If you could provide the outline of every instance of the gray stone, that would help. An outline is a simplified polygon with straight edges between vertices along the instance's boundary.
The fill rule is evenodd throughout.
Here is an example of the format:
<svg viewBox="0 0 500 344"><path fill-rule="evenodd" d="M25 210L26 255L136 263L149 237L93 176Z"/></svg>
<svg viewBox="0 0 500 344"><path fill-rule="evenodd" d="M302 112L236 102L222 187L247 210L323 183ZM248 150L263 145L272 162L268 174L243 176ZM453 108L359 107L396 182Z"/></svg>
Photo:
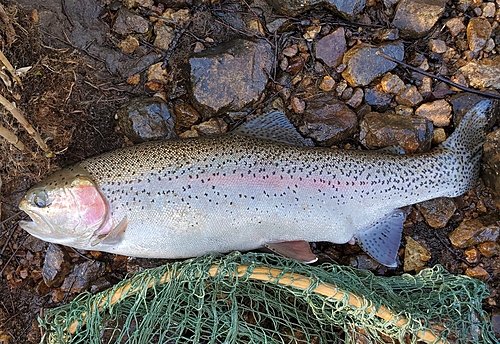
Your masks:
<svg viewBox="0 0 500 344"><path fill-rule="evenodd" d="M377 50L398 60L402 60L404 56L404 47L402 43L389 43L378 46L373 46L366 44L359 44L348 51L344 56L343 60L347 67L342 73L342 75L347 82L352 86L363 86L368 85L371 81L396 67L396 63L390 61L376 54Z"/></svg>
<svg viewBox="0 0 500 344"><path fill-rule="evenodd" d="M172 111L168 108L167 103L157 96L150 98L134 98L117 111L118 123L122 131L132 142L137 143L154 140L176 138L175 126L175 122Z"/></svg>
<svg viewBox="0 0 500 344"><path fill-rule="evenodd" d="M477 53L485 47L487 41L490 37L492 32L492 28L490 22L485 18L475 17L471 18L467 26L467 39L469 48L473 53Z"/></svg>
<svg viewBox="0 0 500 344"><path fill-rule="evenodd" d="M90 289L91 283L104 275L106 271L106 265L104 262L94 261L86 261L86 262L75 265L72 273L65 278L60 290L74 293L78 293Z"/></svg>
<svg viewBox="0 0 500 344"><path fill-rule="evenodd" d="M422 95L419 92L416 86L414 85L407 85L404 91L397 95L396 98L396 102L400 105L409 106L407 107L412 107L420 103L423 99Z"/></svg>
<svg viewBox="0 0 500 344"><path fill-rule="evenodd" d="M256 42L239 39L221 45L215 48L205 50L189 60L191 69L192 95L193 103L206 119L222 111L237 111L258 99L264 90L268 80L267 73L271 70L273 58L273 51L270 45L264 40Z"/></svg>
<svg viewBox="0 0 500 344"><path fill-rule="evenodd" d="M440 127L444 127L450 125L451 113L451 105L445 100L441 99L435 101L423 104L418 107L415 112L416 115L422 117L426 118L432 121L435 126Z"/></svg>
<svg viewBox="0 0 500 344"><path fill-rule="evenodd" d="M352 19L364 9L366 0L267 0L270 5L278 12L290 16L296 16L311 9L323 6L348 19Z"/></svg>
<svg viewBox="0 0 500 344"><path fill-rule="evenodd" d="M328 35L324 37L317 42L315 46L316 57L322 60L328 66L334 68L338 66L342 61L343 56L346 51L346 45L345 32L344 28L340 27Z"/></svg>
<svg viewBox="0 0 500 344"><path fill-rule="evenodd" d="M443 13L445 8L446 0L401 0L397 6L395 16L393 20L393 25L400 30L400 36L404 38L416 39L424 36L429 32L439 19Z"/></svg>
<svg viewBox="0 0 500 344"><path fill-rule="evenodd" d="M390 104L394 95L383 92L380 86L375 86L377 87L369 88L365 89L365 96L364 94L365 101L368 105L373 106L378 110L382 109Z"/></svg>
<svg viewBox="0 0 500 344"><path fill-rule="evenodd" d="M433 228L444 228L447 224L450 219L454 214L456 210L456 205L452 199L442 197L444 198L438 198L426 201L416 204L416 208L420 211L429 226Z"/></svg>
<svg viewBox="0 0 500 344"><path fill-rule="evenodd" d="M140 16L123 8L119 10L114 19L112 27L112 30L117 33L124 36L133 33L137 33L141 34L146 33L149 29L149 21Z"/></svg>
<svg viewBox="0 0 500 344"><path fill-rule="evenodd" d="M449 98L448 100L452 107L453 113L453 117L452 115L454 125L457 126L460 122L463 117L469 110L471 108L479 102L485 98L478 95L471 93L461 92Z"/></svg>
<svg viewBox="0 0 500 344"><path fill-rule="evenodd" d="M220 134L227 132L228 126L226 122L221 118L210 118L209 120L201 123L192 127L192 130L195 130L199 135L204 136L209 136L213 135Z"/></svg>
<svg viewBox="0 0 500 344"><path fill-rule="evenodd" d="M412 117L389 114L382 114L374 112L369 112L363 119L360 126L360 140L363 145L369 148L374 149L392 146L399 146L403 148L406 153L424 152L429 150L431 145L433 127L432 122L426 119L418 117Z"/></svg>
<svg viewBox="0 0 500 344"><path fill-rule="evenodd" d="M194 107L187 103L179 103L174 106L174 110L176 121L176 128L178 131L191 128L191 126L197 123L201 119L201 115L199 113Z"/></svg>
<svg viewBox="0 0 500 344"><path fill-rule="evenodd" d="M500 89L500 57L497 57L493 59L483 59L480 61L470 61L464 66L460 68L460 72L467 78L471 87L482 89L492 87L496 89Z"/></svg>
<svg viewBox="0 0 500 344"><path fill-rule="evenodd" d="M497 130L487 135L486 141L483 147L484 147L483 166L482 164L483 170L482 177L484 181L486 186L489 187L496 197L500 197L500 129Z"/></svg>
<svg viewBox="0 0 500 344"><path fill-rule="evenodd" d="M330 96L324 96L307 101L306 109L304 113L304 124L298 128L302 134L314 140L318 145L325 146L331 146L351 136L355 133L358 123L356 114L346 105L342 102Z"/></svg>
<svg viewBox="0 0 500 344"><path fill-rule="evenodd" d="M69 255L57 245L51 243L47 249L44 263L42 273L43 278L46 285L52 288L58 287L61 285L71 269L71 264Z"/></svg>
<svg viewBox="0 0 500 344"><path fill-rule="evenodd" d="M449 234L449 238L453 246L459 248L466 248L483 243L491 241L497 241L500 234L500 217L497 215L486 215L478 218L466 220L461 223L454 231Z"/></svg>

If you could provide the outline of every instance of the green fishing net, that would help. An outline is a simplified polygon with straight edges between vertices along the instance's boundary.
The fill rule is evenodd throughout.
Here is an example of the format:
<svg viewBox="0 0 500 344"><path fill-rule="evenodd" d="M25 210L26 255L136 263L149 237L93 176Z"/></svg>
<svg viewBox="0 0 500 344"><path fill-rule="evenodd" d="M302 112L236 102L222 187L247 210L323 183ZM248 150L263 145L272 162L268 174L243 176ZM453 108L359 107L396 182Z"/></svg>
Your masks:
<svg viewBox="0 0 500 344"><path fill-rule="evenodd" d="M39 320L44 334L41 342L54 343L296 343L408 343L424 342L447 343L497 343L481 303L488 294L484 283L468 277L451 275L439 265L422 271L417 276L378 277L367 271L335 265L308 266L289 259L272 255L250 253L242 254L236 252L226 256L210 255L143 271L96 295L84 293L68 304L48 311Z"/></svg>

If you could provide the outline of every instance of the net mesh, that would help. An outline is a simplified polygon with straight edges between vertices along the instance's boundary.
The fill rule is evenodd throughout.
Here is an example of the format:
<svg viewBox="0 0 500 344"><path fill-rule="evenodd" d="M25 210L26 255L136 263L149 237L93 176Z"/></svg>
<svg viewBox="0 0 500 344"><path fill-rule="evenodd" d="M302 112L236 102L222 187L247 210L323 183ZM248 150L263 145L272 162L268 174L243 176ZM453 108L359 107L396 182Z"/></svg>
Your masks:
<svg viewBox="0 0 500 344"><path fill-rule="evenodd" d="M326 264L317 267L304 265L292 260L272 255L250 253L242 254L236 252L226 256L211 255L174 263L143 271L108 290L94 295L83 293L70 303L47 311L39 321L44 333L42 342L55 343L294 343L352 343L360 341L376 343L414 343L418 341L442 343L497 343L486 314L481 307L481 301L489 294L483 282L467 277L451 275L439 265L422 271L417 276L378 277L369 272L348 267Z"/></svg>

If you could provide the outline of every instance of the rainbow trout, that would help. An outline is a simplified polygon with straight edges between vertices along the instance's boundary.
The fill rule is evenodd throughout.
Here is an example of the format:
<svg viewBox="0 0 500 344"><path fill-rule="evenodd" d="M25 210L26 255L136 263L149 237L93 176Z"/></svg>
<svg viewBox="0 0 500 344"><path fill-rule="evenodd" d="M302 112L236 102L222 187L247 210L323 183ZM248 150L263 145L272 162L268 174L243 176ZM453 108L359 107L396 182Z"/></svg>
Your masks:
<svg viewBox="0 0 500 344"><path fill-rule="evenodd" d="M491 101L486 100L479 103L467 113L454 133L444 142L429 153L413 155L398 155L385 152L359 151L309 147L280 111L251 121L240 129L226 135L141 144L121 149L88 159L55 173L28 191L19 206L34 220L20 222L21 227L37 238L81 249L102 251L131 256L157 258L183 258L197 256L210 252L226 252L234 250L250 250L266 246L279 253L307 262L316 260L307 242L322 241L345 243L355 239L366 252L382 264L392 267L396 266L405 213L398 208L434 198L458 196L469 190L476 182L488 118L492 109Z"/></svg>

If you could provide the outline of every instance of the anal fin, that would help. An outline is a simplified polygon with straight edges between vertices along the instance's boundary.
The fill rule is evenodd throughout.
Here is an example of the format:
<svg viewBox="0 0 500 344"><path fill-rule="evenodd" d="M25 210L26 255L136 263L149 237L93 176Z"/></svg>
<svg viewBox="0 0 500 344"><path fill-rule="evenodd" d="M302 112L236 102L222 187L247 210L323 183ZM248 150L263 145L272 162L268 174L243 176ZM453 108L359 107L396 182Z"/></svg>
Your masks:
<svg viewBox="0 0 500 344"><path fill-rule="evenodd" d="M271 243L265 244L265 247L276 253L289 258L292 258L303 263L308 264L316 262L318 258L313 254L307 241L291 241L287 242L283 242Z"/></svg>
<svg viewBox="0 0 500 344"><path fill-rule="evenodd" d="M406 218L405 212L399 209L396 209L380 220L376 222L366 229L361 231L356 234L356 238L359 245L365 252L380 263L388 267L397 267L397 256L401 240L403 225Z"/></svg>

